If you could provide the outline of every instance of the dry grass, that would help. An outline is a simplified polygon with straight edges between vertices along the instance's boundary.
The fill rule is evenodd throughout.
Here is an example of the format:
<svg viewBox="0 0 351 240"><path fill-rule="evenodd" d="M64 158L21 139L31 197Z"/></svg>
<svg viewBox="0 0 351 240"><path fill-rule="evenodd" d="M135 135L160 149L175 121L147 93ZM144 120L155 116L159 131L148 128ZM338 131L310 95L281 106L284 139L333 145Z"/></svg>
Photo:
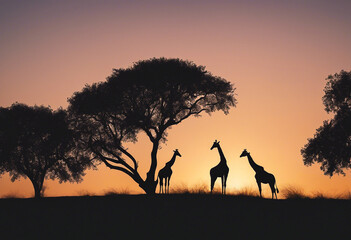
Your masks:
<svg viewBox="0 0 351 240"><path fill-rule="evenodd" d="M311 197L308 197L300 187L292 186L288 186L284 188L281 191L282 194L285 199L307 199Z"/></svg>
<svg viewBox="0 0 351 240"><path fill-rule="evenodd" d="M9 193L4 195L0 198L6 199L10 199L23 198L23 197L16 193Z"/></svg>
<svg viewBox="0 0 351 240"><path fill-rule="evenodd" d="M129 189L127 188L121 188L119 189L110 189L105 191L103 195L105 196L109 196L124 195L130 195L131 193Z"/></svg>
<svg viewBox="0 0 351 240"><path fill-rule="evenodd" d="M191 193L189 187L185 184L179 184L174 187L171 187L170 189L170 193L175 194L189 194ZM159 192L159 189L156 190Z"/></svg>
<svg viewBox="0 0 351 240"><path fill-rule="evenodd" d="M317 191L310 194L306 194L304 190L300 187L289 185L282 188L278 195L278 199L314 199L318 200L325 199L338 199L351 200L351 191L339 194L332 195ZM211 194L209 185L204 183L197 184L192 186L191 187L184 183L170 187L170 194L195 194L199 195L203 194ZM116 189L109 189L104 191L100 194L92 193L86 190L82 190L77 192L77 196L85 197L102 196L107 196L128 195L135 194L127 188L118 188ZM227 188L227 195L231 196L246 197L259 197L259 192L257 188L250 186L238 189L232 190ZM0 197L4 199L11 199L22 198L24 197L16 193L9 193ZM221 187L217 185L214 189L212 195L221 195ZM271 195L265 195L266 193L262 197L269 199ZM159 192L159 188L157 188L156 194Z"/></svg>
<svg viewBox="0 0 351 240"><path fill-rule="evenodd" d="M324 193L320 192L314 192L311 196L312 199L339 199L339 197L332 197Z"/></svg>
<svg viewBox="0 0 351 240"><path fill-rule="evenodd" d="M331 195L333 194L324 193L319 191L313 192L310 194L306 194L303 190L302 188L294 186L288 186L284 188L283 187L282 193L285 199L313 199L317 200L336 199L340 199L351 200L351 192L348 192L339 194Z"/></svg>
<svg viewBox="0 0 351 240"><path fill-rule="evenodd" d="M209 192L208 186L205 184L204 183L198 184L190 188L189 186L183 183L181 184L180 184L170 188L170 193L175 194L208 194Z"/></svg>
<svg viewBox="0 0 351 240"><path fill-rule="evenodd" d="M77 192L77 195L83 197L96 196L96 194L94 194L90 192L89 192L86 190L81 190Z"/></svg>
<svg viewBox="0 0 351 240"><path fill-rule="evenodd" d="M205 194L210 192L208 186L205 184L203 183L201 184L196 185L191 189L190 193L195 194Z"/></svg>
<svg viewBox="0 0 351 240"><path fill-rule="evenodd" d="M351 192L347 192L346 194L345 192L344 198L350 200L351 200Z"/></svg>
<svg viewBox="0 0 351 240"><path fill-rule="evenodd" d="M198 184L190 187L183 183L175 186L170 189L170 193L173 194L210 194L210 188L207 184L203 183ZM227 195L238 196L257 197L259 196L258 191L259 190L256 190L251 187L246 187L236 191L233 191L227 188L226 193ZM216 195L216 193L220 195L222 191L220 186L215 186L213 190L212 194Z"/></svg>
<svg viewBox="0 0 351 240"><path fill-rule="evenodd" d="M351 200L351 192L344 192L346 193L342 193L335 196L334 198L338 199Z"/></svg>
<svg viewBox="0 0 351 240"><path fill-rule="evenodd" d="M102 192L104 193L100 194L92 193L88 191L84 190L82 190L77 193L79 195L77 196L87 197L100 196L100 195L104 196L108 196L125 195L130 195L131 193L131 191L127 188L121 188L117 189L109 189Z"/></svg>
<svg viewBox="0 0 351 240"><path fill-rule="evenodd" d="M254 197L259 197L259 193L258 190L256 190L251 187L245 187L243 188L242 188L234 192L233 195L237 196Z"/></svg>
<svg viewBox="0 0 351 240"><path fill-rule="evenodd" d="M170 193L173 194L210 194L210 188L207 184L203 183L197 184L193 186L189 187L189 186L183 183L170 188ZM212 194L221 194L221 187L214 187Z"/></svg>

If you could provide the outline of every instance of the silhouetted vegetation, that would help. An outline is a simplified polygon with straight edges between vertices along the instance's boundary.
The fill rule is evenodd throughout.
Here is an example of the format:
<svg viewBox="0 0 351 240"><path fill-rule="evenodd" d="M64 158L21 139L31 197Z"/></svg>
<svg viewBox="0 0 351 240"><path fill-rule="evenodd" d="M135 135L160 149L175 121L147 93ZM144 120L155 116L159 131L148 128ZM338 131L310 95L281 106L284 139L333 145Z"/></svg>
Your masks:
<svg viewBox="0 0 351 240"><path fill-rule="evenodd" d="M308 139L308 143L302 148L301 152L303 157L303 161L305 165L309 166L315 163L321 163L321 169L326 175L333 176L334 173L341 174L345 174L343 170L351 167L351 84L351 72L341 71L342 72L329 76L326 80L328 81L324 89L325 94L323 98L323 102L325 106L325 110L329 113L335 114L334 118L324 122L322 127L318 128L313 138Z"/></svg>
<svg viewBox="0 0 351 240"><path fill-rule="evenodd" d="M209 192L209 190L208 185L204 184L198 184L194 186L190 187L187 184L183 183L182 184L178 184L174 187L171 188L171 193L174 194L208 194ZM220 189L218 188L216 192L220 193Z"/></svg>
<svg viewBox="0 0 351 240"><path fill-rule="evenodd" d="M105 82L97 83L87 86L81 91L75 93L69 100L69 111L75 122L73 128L83 134L78 146L80 151L89 153L106 164L109 168L121 171L131 177L146 193L153 194L156 188L155 173L157 165L157 153L161 143L167 140L167 129L182 122L191 116L199 116L202 112L209 113L219 110L228 113L229 108L236 105L233 85L221 77L217 77L206 71L204 66L198 66L191 62L178 59L153 58L148 60L136 62L132 67L125 69L115 69ZM152 143L150 167L145 180L140 176L138 169L138 160L125 148L124 143L129 141L136 142L138 132L144 132Z"/></svg>
<svg viewBox="0 0 351 240"><path fill-rule="evenodd" d="M17 193L11 192L13 193L9 193L5 195L1 196L1 198L8 199L9 199L24 198L22 197Z"/></svg>
<svg viewBox="0 0 351 240"><path fill-rule="evenodd" d="M131 193L128 188L123 188L119 189L114 189L105 191L103 195L105 196L109 196L124 195L129 195Z"/></svg>
<svg viewBox="0 0 351 240"><path fill-rule="evenodd" d="M189 185L182 183L184 184L178 184L174 187L171 188L171 194L192 194L196 195L207 194L213 194L218 195L222 194L222 190L221 187L214 187L211 193L211 191L208 187L208 185L204 183L200 184L197 184L193 186L187 186ZM259 197L259 194L251 187L244 187L237 190L228 190L230 191L225 193L232 196L249 197Z"/></svg>
<svg viewBox="0 0 351 240"><path fill-rule="evenodd" d="M234 192L234 195L239 196L244 196L248 197L246 196L253 197L259 197L259 193L258 195L257 190L252 189L254 188L247 187L245 187L238 190L239 191Z"/></svg>
<svg viewBox="0 0 351 240"><path fill-rule="evenodd" d="M294 186L286 186L282 191L283 197L286 199L305 199L309 198L304 192L301 188Z"/></svg>
<svg viewBox="0 0 351 240"><path fill-rule="evenodd" d="M0 108L0 173L9 172L12 182L21 177L28 177L33 185L36 198L40 197L43 191L43 183L45 178L53 179L57 179L61 182L77 182L81 181L85 168L92 166L88 158L77 156L76 147L74 140L76 133L69 129L66 112L60 109L55 112L49 108L41 106L36 106L32 107L22 104L14 104L8 108Z"/></svg>
<svg viewBox="0 0 351 240"><path fill-rule="evenodd" d="M314 192L312 195L312 198L315 199L331 199L334 197L331 197L324 193L317 191L318 192ZM341 199L340 196L336 196L335 199Z"/></svg>

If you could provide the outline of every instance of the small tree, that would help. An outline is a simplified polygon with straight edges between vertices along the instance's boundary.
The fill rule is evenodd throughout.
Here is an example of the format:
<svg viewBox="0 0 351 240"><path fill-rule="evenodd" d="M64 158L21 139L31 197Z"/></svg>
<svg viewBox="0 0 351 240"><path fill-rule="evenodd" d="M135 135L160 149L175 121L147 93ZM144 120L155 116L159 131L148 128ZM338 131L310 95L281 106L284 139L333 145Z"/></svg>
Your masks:
<svg viewBox="0 0 351 240"><path fill-rule="evenodd" d="M351 159L351 72L341 71L340 73L328 76L326 85L324 90L325 94L323 98L323 102L325 106L325 110L329 113L331 112L335 114L334 118L328 121L324 121L323 126L318 128L314 138L308 139L308 142L301 151L303 158L304 164L308 166L316 162L321 164L321 170L327 175L331 176L335 173L345 175L343 169L348 169L351 165L350 161Z"/></svg>
<svg viewBox="0 0 351 240"><path fill-rule="evenodd" d="M76 93L69 99L71 116L75 119L73 128L80 132L82 137L79 144L81 151L88 152L106 164L109 168L121 171L130 176L147 194L153 194L156 188L155 173L157 165L157 153L161 142L166 141L167 129L180 123L191 116L198 116L203 112L210 113L220 109L227 114L230 107L235 105L234 90L231 84L222 78L214 76L205 70L204 66L198 66L191 62L177 59L156 58L135 63L132 67L125 69L115 69L105 82L98 83L87 86L81 91ZM139 131L145 132L152 144L150 167L146 179L142 179L138 171L138 161L122 144L128 141L136 142Z"/></svg>
<svg viewBox="0 0 351 240"><path fill-rule="evenodd" d="M0 173L9 172L13 182L20 177L28 177L33 185L35 192L35 197L39 198L42 194L44 178L57 179L61 182L72 181L78 182L82 180L83 172L86 168L92 166L91 162L87 157L77 154L74 138L76 133L69 129L66 111L62 110L53 111L49 108L41 106L36 106L32 107L22 104L14 104L8 108L0 108Z"/></svg>

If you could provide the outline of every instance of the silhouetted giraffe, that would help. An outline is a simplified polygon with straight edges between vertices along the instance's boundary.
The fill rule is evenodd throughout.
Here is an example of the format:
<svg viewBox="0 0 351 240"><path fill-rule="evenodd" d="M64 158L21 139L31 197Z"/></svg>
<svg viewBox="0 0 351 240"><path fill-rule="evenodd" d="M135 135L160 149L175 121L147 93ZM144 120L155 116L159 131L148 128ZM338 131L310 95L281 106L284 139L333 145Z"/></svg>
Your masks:
<svg viewBox="0 0 351 240"><path fill-rule="evenodd" d="M181 155L178 150L177 148L175 151L174 149L174 153L170 161L166 163L165 167L160 170L158 174L158 177L160 181L160 192L158 193L169 193L169 184L172 173L172 172L171 168L175 161L176 157L177 156L181 157ZM163 179L165 179L165 189L163 192Z"/></svg>
<svg viewBox="0 0 351 240"><path fill-rule="evenodd" d="M218 177L221 177L222 183L222 194L226 194L226 183L229 171L229 169L226 162L226 159L221 148L219 144L220 142L216 140L215 141L210 150L214 149L212 148L217 148L220 156L220 162L217 166L213 167L210 171L211 183L211 193L212 193L215 182Z"/></svg>
<svg viewBox="0 0 351 240"><path fill-rule="evenodd" d="M267 182L270 186L272 193L272 200L274 197L274 193L275 195L277 200L277 193L279 193L274 175L269 173L265 171L263 167L256 164L253 160L249 152L245 149L244 150L240 156L241 157L247 156L248 160L250 165L256 173L255 175L256 181L257 182L260 194L260 197L262 197L261 190L261 183L267 184Z"/></svg>

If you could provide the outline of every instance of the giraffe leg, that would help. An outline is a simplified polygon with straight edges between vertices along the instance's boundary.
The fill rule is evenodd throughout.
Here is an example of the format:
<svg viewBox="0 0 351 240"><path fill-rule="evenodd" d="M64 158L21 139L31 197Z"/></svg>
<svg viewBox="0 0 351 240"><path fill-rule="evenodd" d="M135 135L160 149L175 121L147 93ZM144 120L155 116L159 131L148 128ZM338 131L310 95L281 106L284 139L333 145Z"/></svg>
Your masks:
<svg viewBox="0 0 351 240"><path fill-rule="evenodd" d="M211 193L212 193L216 179L216 177L211 176Z"/></svg>
<svg viewBox="0 0 351 240"><path fill-rule="evenodd" d="M160 181L159 188L159 195L161 192L161 178L159 178L159 183Z"/></svg>
<svg viewBox="0 0 351 240"><path fill-rule="evenodd" d="M160 178L160 193L163 193L163 178Z"/></svg>
<svg viewBox="0 0 351 240"><path fill-rule="evenodd" d="M259 189L260 195L260 197L262 197L261 190L262 192L261 186L261 182L257 180L257 184Z"/></svg>
<svg viewBox="0 0 351 240"><path fill-rule="evenodd" d="M168 179L166 176L165 181L165 186L164 184L165 190L165 194L167 194L167 189Z"/></svg>
<svg viewBox="0 0 351 240"><path fill-rule="evenodd" d="M279 193L279 191L275 180L274 180L275 194L277 200L277 193Z"/></svg>
<svg viewBox="0 0 351 240"><path fill-rule="evenodd" d="M222 187L221 191L222 189L222 196L224 193L224 179L222 175L221 177L221 181Z"/></svg>
<svg viewBox="0 0 351 240"><path fill-rule="evenodd" d="M269 184L271 189L272 195L272 199L274 199L274 193L276 195L275 187L275 183L273 182L272 182ZM276 197L277 199L277 196Z"/></svg>
<svg viewBox="0 0 351 240"><path fill-rule="evenodd" d="M226 196L226 188L227 176L229 175L225 175L224 178L224 193Z"/></svg>
<svg viewBox="0 0 351 240"><path fill-rule="evenodd" d="M167 189L168 177L165 178L164 192L166 195L167 193Z"/></svg>
<svg viewBox="0 0 351 240"><path fill-rule="evenodd" d="M168 192L167 192L169 195L169 188L171 176L169 176L168 181Z"/></svg>
<svg viewBox="0 0 351 240"><path fill-rule="evenodd" d="M275 196L277 200L277 191L275 191Z"/></svg>

